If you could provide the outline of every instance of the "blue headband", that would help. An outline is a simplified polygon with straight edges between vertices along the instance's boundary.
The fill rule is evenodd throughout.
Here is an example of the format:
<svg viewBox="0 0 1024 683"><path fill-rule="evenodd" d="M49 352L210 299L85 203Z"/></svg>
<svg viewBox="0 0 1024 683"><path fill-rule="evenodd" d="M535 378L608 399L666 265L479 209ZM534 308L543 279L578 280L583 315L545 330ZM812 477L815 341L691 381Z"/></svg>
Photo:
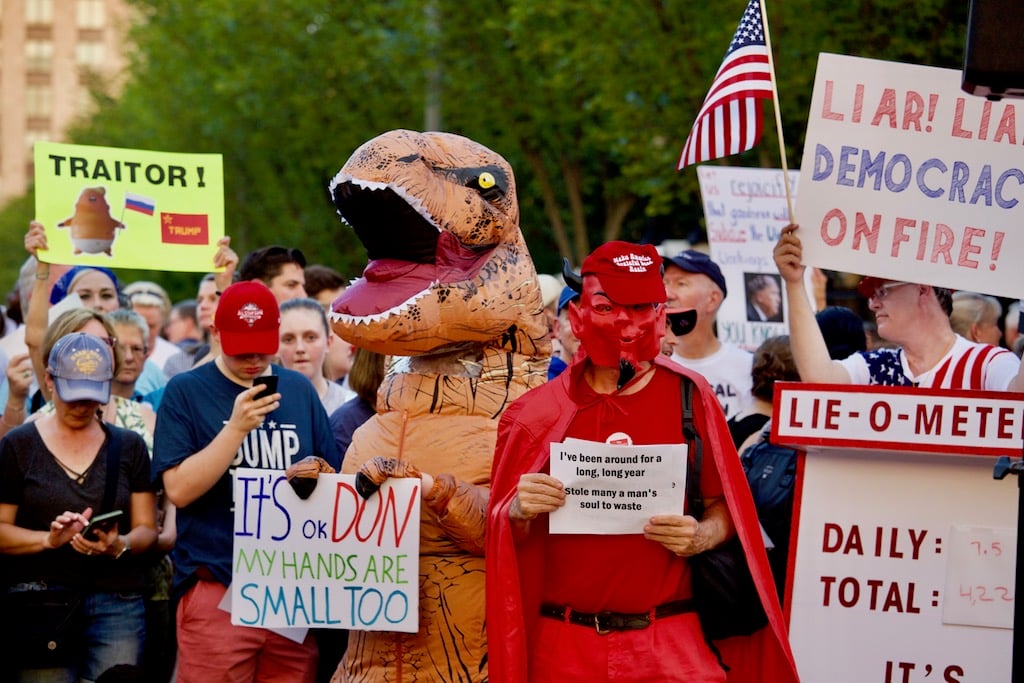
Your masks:
<svg viewBox="0 0 1024 683"><path fill-rule="evenodd" d="M89 270L95 270L101 272L109 278L120 295L121 286L115 274L107 268L95 266L75 266L69 270L56 282L51 291L49 302L53 305L63 300L69 293L69 288L76 277L84 271Z"/></svg>

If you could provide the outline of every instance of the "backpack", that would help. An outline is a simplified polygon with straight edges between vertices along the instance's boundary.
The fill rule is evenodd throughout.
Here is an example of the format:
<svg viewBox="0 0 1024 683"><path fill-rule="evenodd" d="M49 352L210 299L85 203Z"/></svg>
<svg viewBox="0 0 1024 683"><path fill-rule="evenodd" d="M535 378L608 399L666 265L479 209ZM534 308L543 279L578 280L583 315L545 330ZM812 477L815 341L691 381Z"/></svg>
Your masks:
<svg viewBox="0 0 1024 683"><path fill-rule="evenodd" d="M769 622L738 535L728 541L714 548L689 557L694 603L706 640L711 641L739 635L749 635L762 628ZM703 440L693 424L693 382L684 375L681 379L682 409L682 432L690 448L689 472L685 483L689 514L700 520L703 515L703 499L699 489L703 462ZM727 671L716 648L712 643L712 649Z"/></svg>
<svg viewBox="0 0 1024 683"><path fill-rule="evenodd" d="M793 508L797 456L794 449L774 444L769 439L772 424L768 421L758 441L744 450L740 457L742 466L746 474L761 526L775 546L767 552L781 602L786 573Z"/></svg>

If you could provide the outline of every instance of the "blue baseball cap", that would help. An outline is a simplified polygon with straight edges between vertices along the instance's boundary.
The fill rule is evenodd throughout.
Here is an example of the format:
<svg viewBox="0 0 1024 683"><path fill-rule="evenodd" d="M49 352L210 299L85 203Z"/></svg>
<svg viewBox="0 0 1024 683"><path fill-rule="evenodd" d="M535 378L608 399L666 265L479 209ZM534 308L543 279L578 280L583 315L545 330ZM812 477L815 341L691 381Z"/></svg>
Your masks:
<svg viewBox="0 0 1024 683"><path fill-rule="evenodd" d="M560 293L557 305L557 312L559 315L571 301L579 299L580 294L568 286L565 286Z"/></svg>
<svg viewBox="0 0 1024 683"><path fill-rule="evenodd" d="M725 279L719 267L706 253L691 249L682 252L672 257L663 257L663 262L665 266L673 265L686 272L703 274L710 278L723 293L723 297L727 296L727 289Z"/></svg>
<svg viewBox="0 0 1024 683"><path fill-rule="evenodd" d="M53 378L57 394L63 402L92 401L105 404L109 401L113 374L113 352L106 342L93 335L81 332L76 332L61 337L54 345L49 355L47 371Z"/></svg>

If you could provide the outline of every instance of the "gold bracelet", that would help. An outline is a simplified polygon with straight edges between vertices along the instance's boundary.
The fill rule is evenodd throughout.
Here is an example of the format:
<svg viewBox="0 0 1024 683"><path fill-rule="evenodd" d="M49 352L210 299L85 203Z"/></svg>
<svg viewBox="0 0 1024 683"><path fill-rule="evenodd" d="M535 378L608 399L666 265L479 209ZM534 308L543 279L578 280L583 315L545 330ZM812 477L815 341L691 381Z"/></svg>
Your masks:
<svg viewBox="0 0 1024 683"><path fill-rule="evenodd" d="M37 272L34 279L42 281L49 279L50 275L49 269L44 273Z"/></svg>

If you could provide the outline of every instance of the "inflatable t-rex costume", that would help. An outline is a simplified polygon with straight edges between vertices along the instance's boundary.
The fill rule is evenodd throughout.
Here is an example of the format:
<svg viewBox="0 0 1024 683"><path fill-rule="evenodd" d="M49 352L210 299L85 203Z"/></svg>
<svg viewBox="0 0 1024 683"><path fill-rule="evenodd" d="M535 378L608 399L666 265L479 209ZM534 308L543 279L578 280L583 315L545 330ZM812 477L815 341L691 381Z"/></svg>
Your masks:
<svg viewBox="0 0 1024 683"><path fill-rule="evenodd" d="M387 458L378 475L416 476L419 469L434 476L435 483L423 505L420 548L420 606L418 634L353 631L334 681L487 681L484 595L484 540L490 472L499 415L512 400L544 381L551 348L536 273L518 225L518 206L512 169L501 156L473 141L453 134L397 130L383 134L357 149L330 185L337 210L367 248L369 262L362 275L333 304L331 318L334 331L350 343L401 358L393 363L378 394L377 415L356 432L343 464L343 472L373 469L372 458Z"/></svg>

